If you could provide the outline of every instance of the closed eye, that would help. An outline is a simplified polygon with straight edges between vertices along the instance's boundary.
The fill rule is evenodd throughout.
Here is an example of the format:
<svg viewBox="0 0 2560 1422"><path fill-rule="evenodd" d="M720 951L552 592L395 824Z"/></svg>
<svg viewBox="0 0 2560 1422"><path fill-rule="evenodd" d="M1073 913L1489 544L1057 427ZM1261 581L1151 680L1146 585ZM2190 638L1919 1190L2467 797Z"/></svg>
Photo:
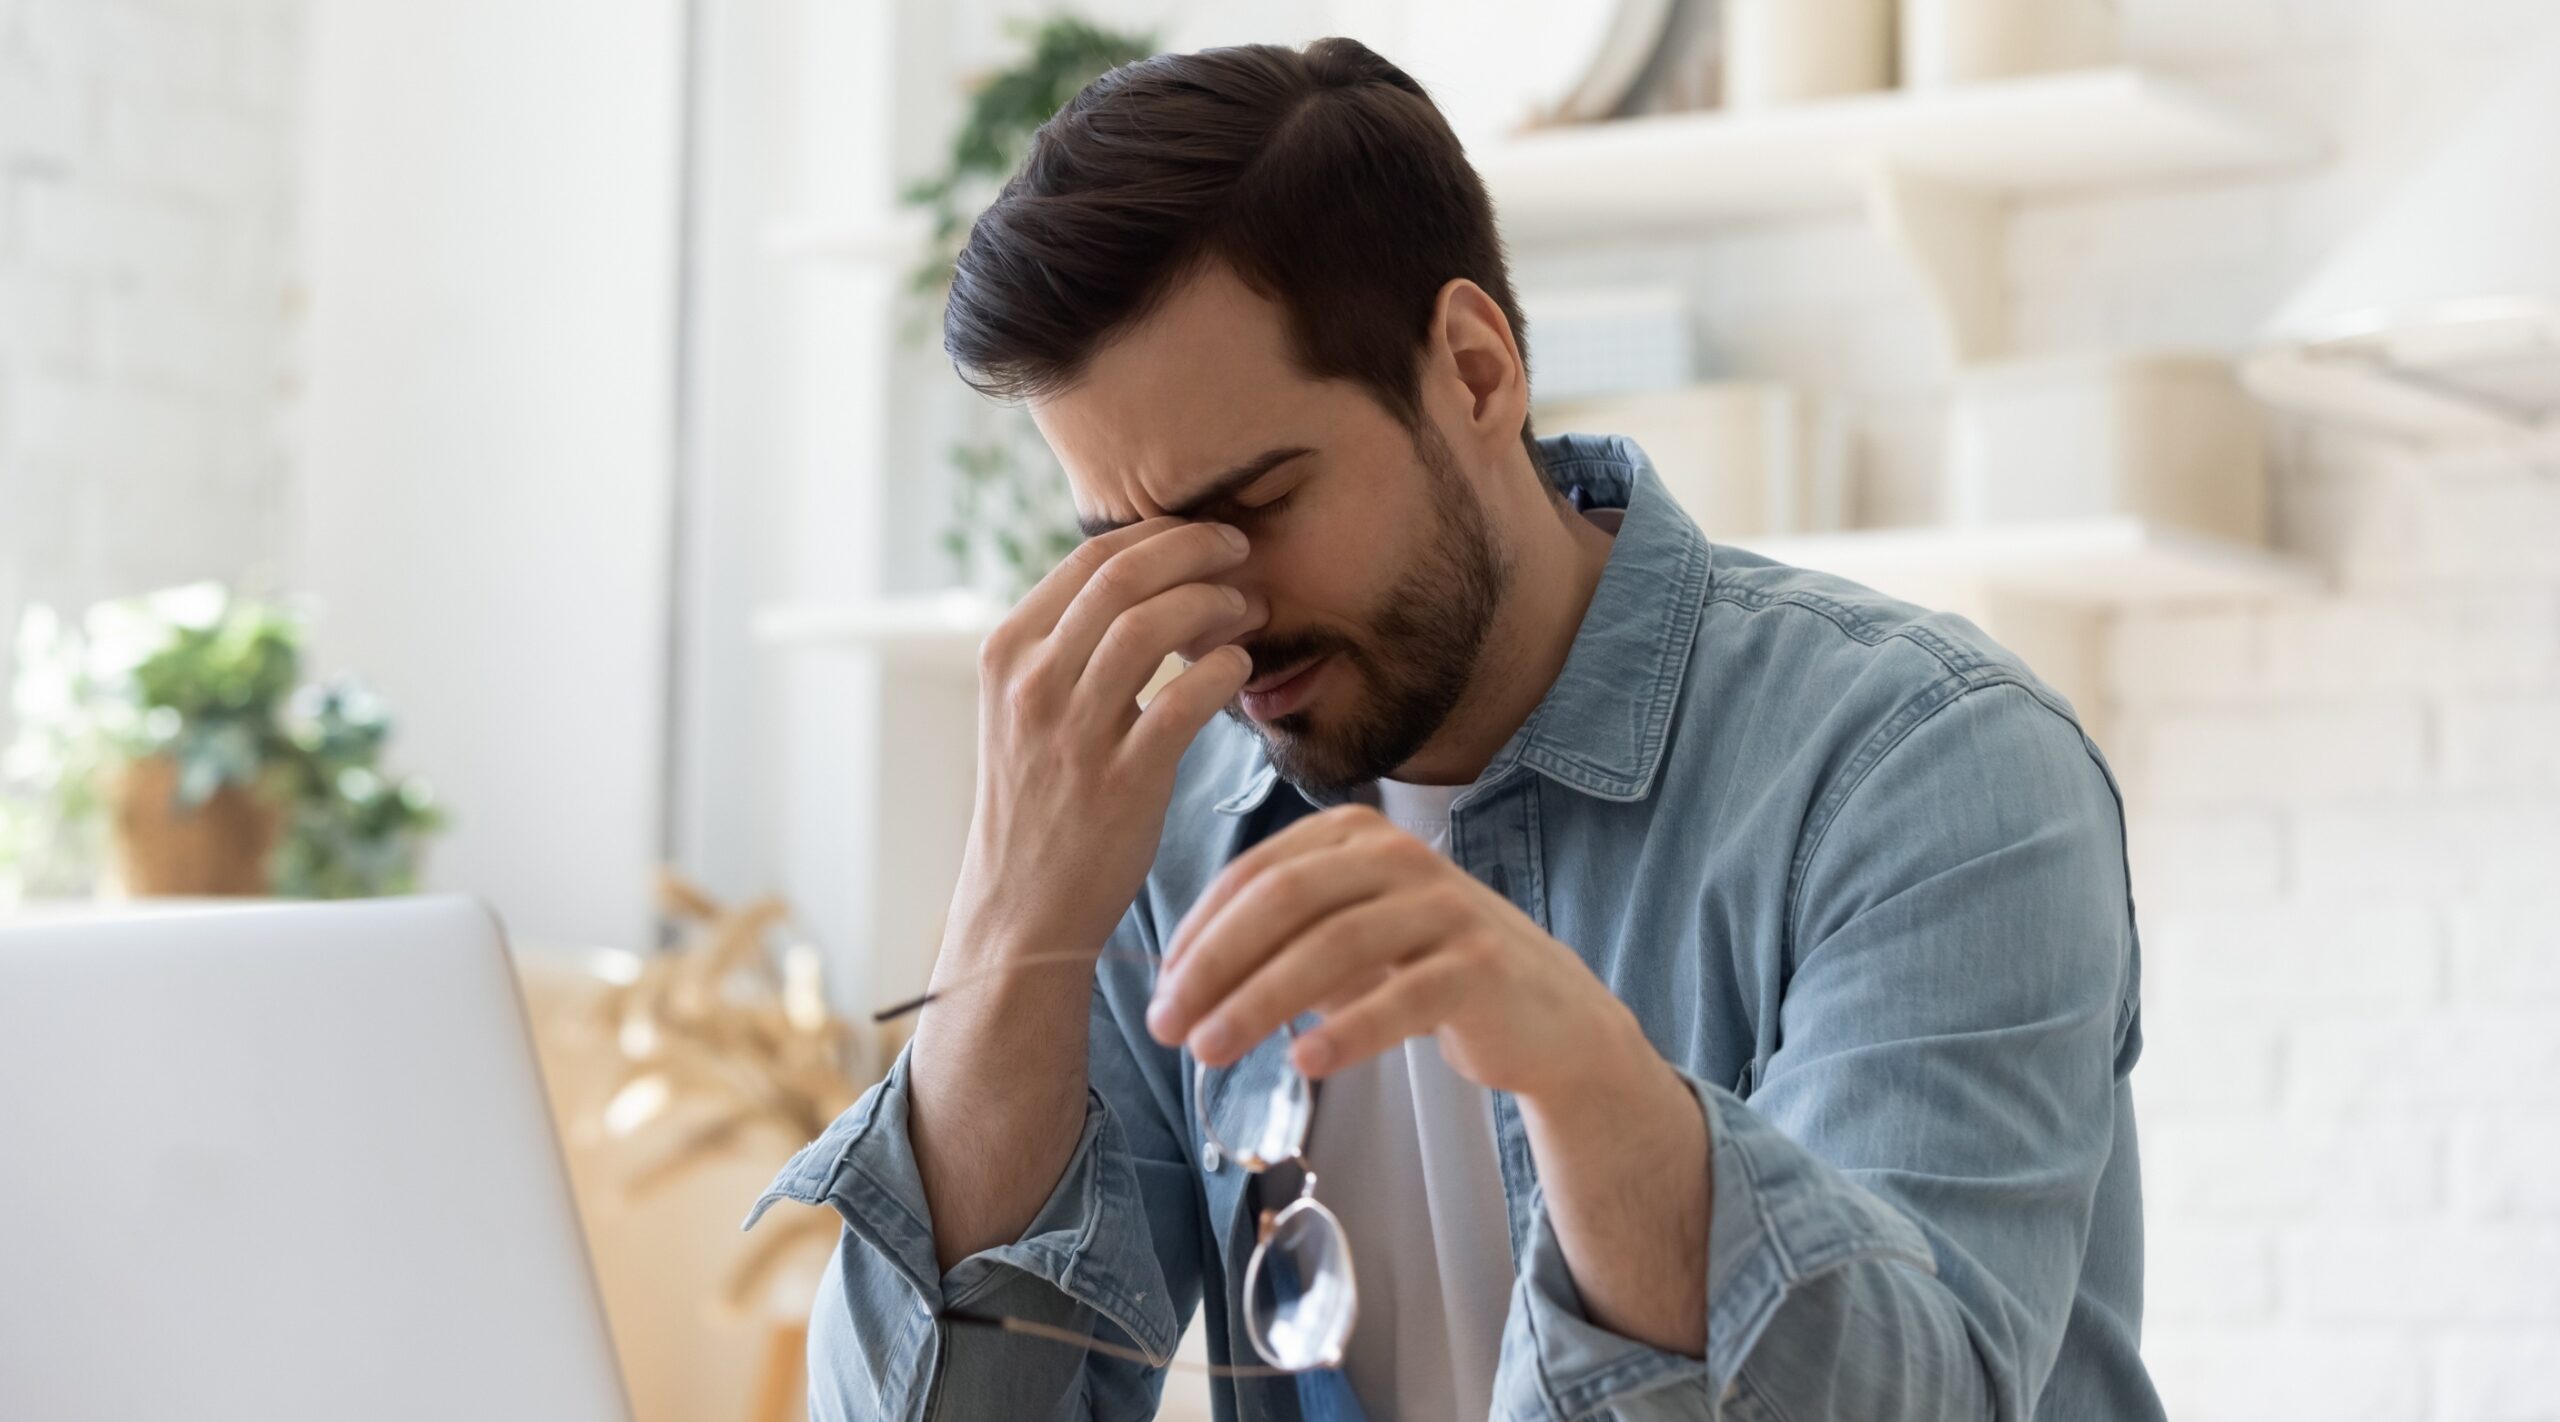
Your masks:
<svg viewBox="0 0 2560 1422"><path fill-rule="evenodd" d="M1280 512L1298 492L1306 486L1312 476L1302 474L1298 477L1269 481L1284 484L1279 493L1259 502L1248 503L1239 499L1234 510L1241 518L1266 518Z"/></svg>

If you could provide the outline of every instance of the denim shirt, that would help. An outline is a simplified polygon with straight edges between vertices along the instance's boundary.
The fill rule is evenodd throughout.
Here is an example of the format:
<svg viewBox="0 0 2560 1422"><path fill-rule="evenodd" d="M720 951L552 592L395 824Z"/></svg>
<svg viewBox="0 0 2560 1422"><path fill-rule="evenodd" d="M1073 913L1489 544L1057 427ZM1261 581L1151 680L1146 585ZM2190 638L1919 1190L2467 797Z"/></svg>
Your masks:
<svg viewBox="0 0 2560 1422"><path fill-rule="evenodd" d="M1566 435L1541 446L1555 476L1625 517L1558 680L1453 811L1452 857L1580 955L1691 1087L1707 1123L1712 1177L1703 1360L1614 1334L1587 1315L1546 1210L1517 1102L1493 1098L1515 1269L1494 1393L1496 1419L2155 1418L2161 1412L2139 1357L2142 1216L2128 1073L2139 1051L2137 949L2116 788L2066 703L1967 623L1706 540L1628 440ZM935 1319L943 1307L1034 1320L1165 1357L1201 1307L1213 1360L1255 1362L1236 1306L1253 1235L1255 1185L1204 1143L1188 1058L1144 1030L1150 969L1107 958L1095 974L1083 1136L1052 1193L1020 1239L940 1270L909 1136L907 1059L783 1169L754 1213L780 1198L833 1206L845 1227L813 1310L809 1346L812 1415L828 1419L1139 1419L1155 1414L1164 1370L1048 1340ZM1151 956L1226 862L1317 805L1278 777L1253 732L1218 718L1187 751L1156 860L1113 943ZM1358 1417L1340 1373L1215 1382L1217 1416L1247 1422ZM1285 1061L1276 1041L1220 1077L1243 1088Z"/></svg>

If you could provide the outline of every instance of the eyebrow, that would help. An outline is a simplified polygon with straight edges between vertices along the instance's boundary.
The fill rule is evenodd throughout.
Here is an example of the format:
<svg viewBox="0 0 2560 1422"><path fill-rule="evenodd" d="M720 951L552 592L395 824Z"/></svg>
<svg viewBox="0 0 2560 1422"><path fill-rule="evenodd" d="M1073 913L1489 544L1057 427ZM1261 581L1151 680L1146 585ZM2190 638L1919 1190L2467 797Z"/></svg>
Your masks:
<svg viewBox="0 0 2560 1422"><path fill-rule="evenodd" d="M1284 447L1269 450L1216 476L1199 492L1164 511L1166 517L1195 518L1204 510L1232 497L1257 480L1294 459L1314 452L1310 447ZM1079 515L1081 532L1089 539L1129 526L1142 520Z"/></svg>

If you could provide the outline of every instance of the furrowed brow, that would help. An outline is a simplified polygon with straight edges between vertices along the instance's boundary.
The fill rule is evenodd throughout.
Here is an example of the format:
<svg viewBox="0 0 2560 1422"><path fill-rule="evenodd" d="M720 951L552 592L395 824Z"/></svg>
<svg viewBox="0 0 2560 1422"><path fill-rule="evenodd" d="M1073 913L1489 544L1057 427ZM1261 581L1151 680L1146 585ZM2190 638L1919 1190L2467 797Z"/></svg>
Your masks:
<svg viewBox="0 0 2560 1422"><path fill-rule="evenodd" d="M1166 515L1181 518L1192 518L1226 500L1282 465L1314 451L1307 447L1284 447L1269 450L1216 476L1198 492L1166 509ZM1141 520L1086 516L1079 516L1079 526L1088 539L1131 525Z"/></svg>

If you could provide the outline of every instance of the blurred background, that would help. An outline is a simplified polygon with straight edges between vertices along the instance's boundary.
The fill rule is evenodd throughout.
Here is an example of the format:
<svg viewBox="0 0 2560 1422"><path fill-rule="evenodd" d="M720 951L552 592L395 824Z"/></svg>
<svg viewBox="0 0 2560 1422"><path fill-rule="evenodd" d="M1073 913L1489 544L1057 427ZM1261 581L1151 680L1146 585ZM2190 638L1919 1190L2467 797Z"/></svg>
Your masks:
<svg viewBox="0 0 2560 1422"><path fill-rule="evenodd" d="M2545 0L1632 0L1576 6L1422 0L970 0L0 0L0 664L9 665L0 915L133 894L477 892L517 938L626 1362L649 1419L790 1415L800 1315L831 1221L729 1231L778 1160L868 1082L896 1044L844 1025L924 981L970 804L974 640L1072 528L1055 468L1021 414L981 403L938 354L939 267L1034 125L1101 68L1158 49L1357 34L1432 87L1495 193L1527 312L1540 427L1634 434L1711 535L1971 614L2075 700L2123 777L2148 971L2140 1103L2149 1212L2146 1348L2173 1415L2193 1419L2560 1419L2560 225L2560 13Z"/></svg>

